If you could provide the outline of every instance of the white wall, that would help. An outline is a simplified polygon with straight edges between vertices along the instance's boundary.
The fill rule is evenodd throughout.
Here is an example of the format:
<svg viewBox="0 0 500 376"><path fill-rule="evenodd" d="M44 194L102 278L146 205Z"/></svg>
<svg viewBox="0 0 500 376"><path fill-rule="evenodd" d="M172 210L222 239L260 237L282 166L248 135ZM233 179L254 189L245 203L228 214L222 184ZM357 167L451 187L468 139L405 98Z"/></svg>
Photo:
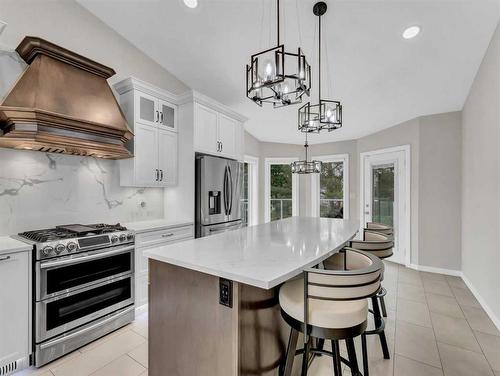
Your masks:
<svg viewBox="0 0 500 376"><path fill-rule="evenodd" d="M484 305L491 317L496 317L496 324L500 329L500 296L498 288L500 284L500 248L499 244L500 224L499 216L500 212L500 25L496 30L476 76L463 110L462 197L462 266L463 274L480 296Z"/></svg>
<svg viewBox="0 0 500 376"><path fill-rule="evenodd" d="M164 212L164 193L162 189L150 188L146 189L124 188L119 186L118 162L63 155L46 154L41 152L0 149L0 235L16 233L23 230L41 228L59 224L79 222L122 222L161 218ZM39 36L111 67L118 73L109 80L111 84L132 75L175 93L180 94L188 89L184 84L128 42L90 13L72 0L58 1L2 0L0 4L0 19L9 24L0 37L0 45L14 50L25 35ZM0 70L0 98L21 70L9 69L10 76L6 76L6 69ZM9 60L9 56L1 55L0 64Z"/></svg>

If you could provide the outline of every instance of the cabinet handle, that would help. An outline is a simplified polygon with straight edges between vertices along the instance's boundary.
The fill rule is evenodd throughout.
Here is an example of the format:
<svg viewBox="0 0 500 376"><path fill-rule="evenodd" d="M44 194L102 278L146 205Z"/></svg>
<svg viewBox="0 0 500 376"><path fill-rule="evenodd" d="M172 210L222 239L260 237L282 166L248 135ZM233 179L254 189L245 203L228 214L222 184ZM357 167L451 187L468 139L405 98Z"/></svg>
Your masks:
<svg viewBox="0 0 500 376"><path fill-rule="evenodd" d="M159 111L156 111L156 118L155 122L159 122Z"/></svg>
<svg viewBox="0 0 500 376"><path fill-rule="evenodd" d="M163 181L163 171L164 170L160 169L160 181Z"/></svg>
<svg viewBox="0 0 500 376"><path fill-rule="evenodd" d="M160 112L160 123L163 123L164 115L163 117L163 112Z"/></svg>
<svg viewBox="0 0 500 376"><path fill-rule="evenodd" d="M156 181L159 181L159 171L160 170L156 169Z"/></svg>
<svg viewBox="0 0 500 376"><path fill-rule="evenodd" d="M175 233L170 233L166 234L162 234L161 236L164 238L170 237L175 235L173 234Z"/></svg>
<svg viewBox="0 0 500 376"><path fill-rule="evenodd" d="M220 150L222 153L223 149L223 144L221 140L220 145Z"/></svg>
<svg viewBox="0 0 500 376"><path fill-rule="evenodd" d="M10 256L4 256L6 257L2 257L1 256L0 261L5 261L10 259L12 257Z"/></svg>

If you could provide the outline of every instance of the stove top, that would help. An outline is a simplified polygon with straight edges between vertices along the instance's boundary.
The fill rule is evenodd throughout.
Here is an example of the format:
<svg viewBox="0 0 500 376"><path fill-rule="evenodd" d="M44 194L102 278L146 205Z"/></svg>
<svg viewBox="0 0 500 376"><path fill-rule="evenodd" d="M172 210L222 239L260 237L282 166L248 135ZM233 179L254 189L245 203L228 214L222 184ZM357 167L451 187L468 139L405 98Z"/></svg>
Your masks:
<svg viewBox="0 0 500 376"><path fill-rule="evenodd" d="M59 240L90 236L115 232L127 231L126 227L120 225L119 223L114 225L105 224L100 223L100 224L83 225L77 224L65 225L57 226L54 228L30 231L19 233L19 236L35 242L42 243Z"/></svg>

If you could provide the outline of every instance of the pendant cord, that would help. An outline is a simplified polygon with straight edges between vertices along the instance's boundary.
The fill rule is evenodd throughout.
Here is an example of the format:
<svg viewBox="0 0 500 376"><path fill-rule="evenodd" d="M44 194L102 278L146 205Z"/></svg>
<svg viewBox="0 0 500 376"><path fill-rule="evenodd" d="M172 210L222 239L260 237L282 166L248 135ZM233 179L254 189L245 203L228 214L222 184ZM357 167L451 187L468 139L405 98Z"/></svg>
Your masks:
<svg viewBox="0 0 500 376"><path fill-rule="evenodd" d="M265 12L264 0L262 0L261 3L261 25L260 29L259 48L262 49L263 49L263 42L265 38L264 26Z"/></svg>
<svg viewBox="0 0 500 376"><path fill-rule="evenodd" d="M318 65L318 71L319 69L318 76L318 103L320 103L321 99L321 14L319 17L319 35L318 39L319 41L318 46L319 44L318 51L318 60L319 58Z"/></svg>
<svg viewBox="0 0 500 376"><path fill-rule="evenodd" d="M277 0L277 46L281 45L280 44L280 0Z"/></svg>
<svg viewBox="0 0 500 376"><path fill-rule="evenodd" d="M298 6L298 0L295 1L296 9L297 22L298 28L299 46L299 47L303 47L302 40L301 32L300 21L300 16Z"/></svg>

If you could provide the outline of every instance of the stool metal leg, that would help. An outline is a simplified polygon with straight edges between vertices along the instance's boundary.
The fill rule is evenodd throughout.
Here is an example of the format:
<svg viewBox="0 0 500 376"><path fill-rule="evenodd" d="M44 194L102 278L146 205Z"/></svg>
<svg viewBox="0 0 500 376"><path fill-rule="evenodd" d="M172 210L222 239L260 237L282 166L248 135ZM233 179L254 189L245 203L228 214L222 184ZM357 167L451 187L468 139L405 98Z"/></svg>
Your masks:
<svg viewBox="0 0 500 376"><path fill-rule="evenodd" d="M370 299L372 299L372 303L373 307L375 324L376 328L380 327L382 323L382 317L381 319L380 309L378 304L378 300L376 296L374 296ZM380 340L382 349L384 356L385 359L390 359L390 356L386 339L385 333L383 330L378 333Z"/></svg>
<svg viewBox="0 0 500 376"><path fill-rule="evenodd" d="M320 337L317 341L317 345L316 346L318 350L323 350L324 348L325 339L321 338ZM323 354L316 354L316 356L320 357Z"/></svg>
<svg viewBox="0 0 500 376"><path fill-rule="evenodd" d="M366 335L364 332L361 336L362 346L363 367L363 376L369 376L369 372L368 359L367 346Z"/></svg>
<svg viewBox="0 0 500 376"><path fill-rule="evenodd" d="M380 299L380 303L383 317L387 317L387 313L386 308L384 296L380 296L379 299Z"/></svg>
<svg viewBox="0 0 500 376"><path fill-rule="evenodd" d="M353 376L359 376L359 368L355 349L354 340L351 338L345 340L348 354L348 358L351 365L351 372Z"/></svg>
<svg viewBox="0 0 500 376"><path fill-rule="evenodd" d="M299 333L298 331L292 328L290 334L284 365L283 364L281 375L284 376L290 376L292 372L292 369L295 356Z"/></svg>
<svg viewBox="0 0 500 376"><path fill-rule="evenodd" d="M342 376L342 369L340 352L339 341L337 340L331 340L332 349L333 357L333 361L334 375L337 376Z"/></svg>
<svg viewBox="0 0 500 376"><path fill-rule="evenodd" d="M310 339L310 337L308 341L304 343L304 349L303 356L302 369L301 376L307 376L308 367L309 359Z"/></svg>

